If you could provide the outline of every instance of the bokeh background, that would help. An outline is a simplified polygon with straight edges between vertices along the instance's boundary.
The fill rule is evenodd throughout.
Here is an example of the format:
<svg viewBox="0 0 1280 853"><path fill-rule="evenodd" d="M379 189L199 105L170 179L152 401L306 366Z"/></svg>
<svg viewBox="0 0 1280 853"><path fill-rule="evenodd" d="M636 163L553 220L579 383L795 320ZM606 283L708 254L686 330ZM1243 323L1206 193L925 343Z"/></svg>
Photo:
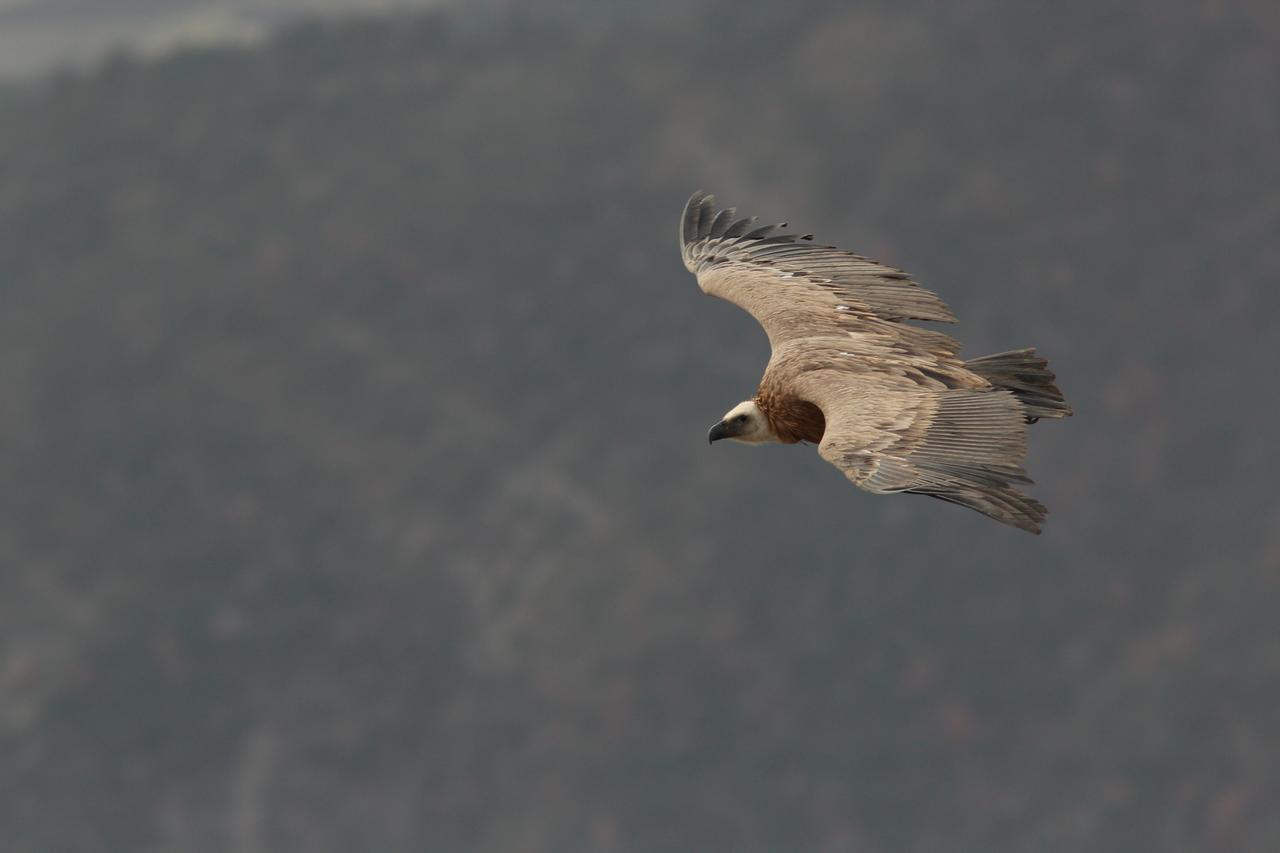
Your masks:
<svg viewBox="0 0 1280 853"><path fill-rule="evenodd" d="M1280 459L1274 423L1280 411L1280 8L1273 2L733 2L412 4L265 0L0 0L0 848L18 853L57 851L1272 851L1280 849ZM1048 355L1078 416L1035 426L1029 466L1052 517L1038 539L937 501L864 495L807 449L706 446L706 427L753 389L769 350L750 317L699 292L675 250L678 211L695 189L910 270L955 308L968 356L1031 344Z"/></svg>

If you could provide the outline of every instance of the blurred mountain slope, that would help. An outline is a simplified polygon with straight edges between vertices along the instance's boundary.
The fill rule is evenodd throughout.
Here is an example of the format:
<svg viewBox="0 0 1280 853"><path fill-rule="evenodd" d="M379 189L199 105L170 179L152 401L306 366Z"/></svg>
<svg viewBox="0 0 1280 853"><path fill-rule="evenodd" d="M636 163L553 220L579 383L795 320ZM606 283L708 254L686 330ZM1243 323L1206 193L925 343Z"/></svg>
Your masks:
<svg viewBox="0 0 1280 853"><path fill-rule="evenodd" d="M66 76L0 101L0 466L0 817L9 850L779 850L1275 849L1280 651L1273 629L1280 579L1274 380L1280 120L1276 12L1266 4L1083 4L1055 10L982 2L942 11L929 4L815 4L803 13L714 2L638 29L505 12L482 25L450 16L295 28L260 50L204 50L145 65L119 59L84 77ZM760 217L780 219L911 270L955 307L968 356L1034 343L1050 358L1079 416L1034 428L1031 470L1053 515L1039 540L932 501L864 496L806 449L705 448L705 427L755 386L768 346L748 316L700 294L675 252L676 215L698 186Z"/></svg>
<svg viewBox="0 0 1280 853"><path fill-rule="evenodd" d="M444 0L0 0L0 79L29 77L68 67L83 68L114 52L154 57L199 45L210 46L257 43L264 39L274 27L311 15L344 16L444 6Z"/></svg>

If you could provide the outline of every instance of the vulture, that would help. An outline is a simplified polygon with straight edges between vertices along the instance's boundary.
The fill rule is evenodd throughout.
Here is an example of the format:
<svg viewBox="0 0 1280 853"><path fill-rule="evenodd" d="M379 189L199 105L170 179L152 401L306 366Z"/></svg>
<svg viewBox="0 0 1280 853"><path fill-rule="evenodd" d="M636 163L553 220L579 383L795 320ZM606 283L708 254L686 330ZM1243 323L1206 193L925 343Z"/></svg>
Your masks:
<svg viewBox="0 0 1280 853"><path fill-rule="evenodd" d="M904 321L956 322L954 314L937 295L919 286L907 273L833 246L814 244L812 234L785 233L786 223L758 226L754 217L738 218L734 208L717 209L714 196L698 191L687 201L680 227L681 256L703 292L726 300L749 312L766 332L773 352L754 396L729 410L710 430L709 441L729 439L748 444L809 442L817 445L818 453L856 485L875 494L903 493L925 495L973 509L995 520L1037 534L1047 508L1017 488L1031 483L1023 467L1029 425L1042 418L1064 418L1072 414L1045 361L1030 347L962 361L957 341L945 333Z"/></svg>

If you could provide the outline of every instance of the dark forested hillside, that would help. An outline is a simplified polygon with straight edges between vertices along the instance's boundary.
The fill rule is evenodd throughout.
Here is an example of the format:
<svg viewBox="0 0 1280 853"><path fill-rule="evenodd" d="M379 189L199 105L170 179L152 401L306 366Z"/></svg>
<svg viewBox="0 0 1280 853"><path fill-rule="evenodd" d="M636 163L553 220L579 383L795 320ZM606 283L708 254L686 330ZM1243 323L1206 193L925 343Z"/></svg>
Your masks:
<svg viewBox="0 0 1280 853"><path fill-rule="evenodd" d="M1280 308L1280 13L1266 3L1009 4L986 0L941 10L934 4L700 5L674 18L461 13L292 29L261 50L201 51L146 65L124 60L0 96L0 832L5 850L950 851L1101 850L1268 851L1280 848L1280 533L1274 319ZM754 389L769 346L749 316L701 295L676 253L677 214L698 187L744 209L907 268L955 308L968 357L1032 343L1049 357L1078 416L1034 427L1029 466L1052 516L1038 539L924 498L872 498L805 448L706 447L706 427Z"/></svg>

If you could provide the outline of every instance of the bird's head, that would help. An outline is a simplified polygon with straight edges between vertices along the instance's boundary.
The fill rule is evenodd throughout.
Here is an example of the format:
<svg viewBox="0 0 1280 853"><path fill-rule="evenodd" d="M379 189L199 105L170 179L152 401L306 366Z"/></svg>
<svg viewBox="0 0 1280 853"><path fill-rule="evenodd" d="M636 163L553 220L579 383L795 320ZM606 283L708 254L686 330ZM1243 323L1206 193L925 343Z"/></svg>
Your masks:
<svg viewBox="0 0 1280 853"><path fill-rule="evenodd" d="M716 424L712 427L708 436L709 444L721 439L730 439L749 444L756 444L779 441L763 412L752 399L739 404L732 409Z"/></svg>

